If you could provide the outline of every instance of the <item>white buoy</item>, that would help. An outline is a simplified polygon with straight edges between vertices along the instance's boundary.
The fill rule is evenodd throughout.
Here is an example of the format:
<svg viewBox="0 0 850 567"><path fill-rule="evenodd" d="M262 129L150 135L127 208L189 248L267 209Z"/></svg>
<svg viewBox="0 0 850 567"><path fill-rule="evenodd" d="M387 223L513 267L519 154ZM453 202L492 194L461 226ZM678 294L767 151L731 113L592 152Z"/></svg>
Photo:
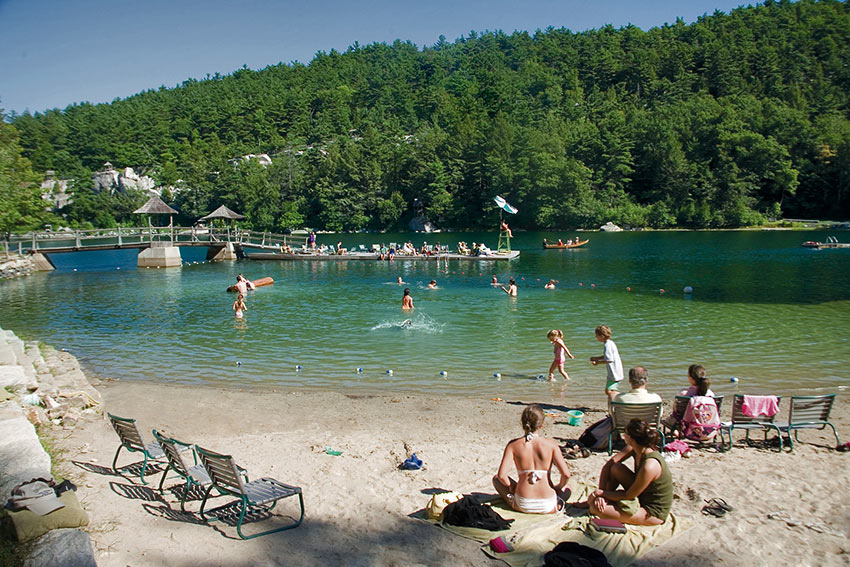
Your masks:
<svg viewBox="0 0 850 567"><path fill-rule="evenodd" d="M497 378L501 378L501 374L497 372L492 375Z"/></svg>
<svg viewBox="0 0 850 567"><path fill-rule="evenodd" d="M387 375L393 375L393 370L389 369L386 372Z"/></svg>
<svg viewBox="0 0 850 567"><path fill-rule="evenodd" d="M299 371L303 368L302 367L301 365L296 365L295 369L297 370L295 371Z"/></svg>
<svg viewBox="0 0 850 567"><path fill-rule="evenodd" d="M442 371L441 370L440 375L444 377L447 376L447 371Z"/></svg>
<svg viewBox="0 0 850 567"><path fill-rule="evenodd" d="M683 293L689 295L693 293L693 288L690 286L685 286L683 290Z"/></svg>
<svg viewBox="0 0 850 567"><path fill-rule="evenodd" d="M235 364L238 366L242 365L241 364L240 360L239 362L238 360Z"/></svg>
<svg viewBox="0 0 850 567"><path fill-rule="evenodd" d="M359 367L356 369L357 373L361 373L363 372L363 368L361 367Z"/></svg>
<svg viewBox="0 0 850 567"><path fill-rule="evenodd" d="M740 380L738 378L733 376L733 377L730 378L730 382L732 383L736 383Z"/></svg>

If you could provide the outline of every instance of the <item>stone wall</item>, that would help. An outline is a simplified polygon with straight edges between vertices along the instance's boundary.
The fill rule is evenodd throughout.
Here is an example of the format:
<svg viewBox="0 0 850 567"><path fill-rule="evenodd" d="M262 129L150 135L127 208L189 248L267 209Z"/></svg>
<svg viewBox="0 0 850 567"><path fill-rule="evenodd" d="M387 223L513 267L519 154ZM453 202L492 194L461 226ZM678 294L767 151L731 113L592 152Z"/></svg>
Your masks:
<svg viewBox="0 0 850 567"><path fill-rule="evenodd" d="M10 255L10 259L7 260L4 253L0 251L0 278L9 279L32 274L33 272L38 271L35 265L29 257L15 254Z"/></svg>

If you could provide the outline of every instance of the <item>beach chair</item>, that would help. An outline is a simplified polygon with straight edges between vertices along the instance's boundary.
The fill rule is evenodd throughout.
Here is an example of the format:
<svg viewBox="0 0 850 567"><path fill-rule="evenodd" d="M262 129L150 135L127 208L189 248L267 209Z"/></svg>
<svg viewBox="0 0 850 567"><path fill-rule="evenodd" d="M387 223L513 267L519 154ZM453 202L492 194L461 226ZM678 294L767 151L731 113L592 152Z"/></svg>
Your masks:
<svg viewBox="0 0 850 567"><path fill-rule="evenodd" d="M691 398L690 396L676 395L674 401L674 405L671 417L675 416L676 422L672 419L666 417L662 422L663 427L666 436L670 434L681 425L681 421L684 415ZM722 403L725 395L718 395L714 397L718 415L720 414Z"/></svg>
<svg viewBox="0 0 850 567"><path fill-rule="evenodd" d="M764 432L764 437L766 442L768 431L775 430L779 435L779 450L782 451L783 446L781 432L774 422L776 416L763 416L753 417L744 415L743 410L744 394L735 394L733 400L733 404L731 421L721 423L720 433L721 439L720 447L724 447L724 433L728 433L729 437L728 445L725 450L730 450L733 444L732 431L735 429L742 429L746 431L746 440L749 444L749 435L751 430L760 430ZM777 403L781 402L781 396L776 396Z"/></svg>
<svg viewBox="0 0 850 567"><path fill-rule="evenodd" d="M610 456L613 452L613 437L615 433L622 433L630 421L635 418L642 419L659 432L661 436L661 448L665 443L665 437L661 427L662 402L644 403L635 403L631 404L621 402L611 401L609 406L612 419L612 429L609 434L608 443L608 453Z"/></svg>
<svg viewBox="0 0 850 567"><path fill-rule="evenodd" d="M159 491L163 492L163 484L170 469L186 481L181 499L181 510L185 512L185 501L194 486L208 487L212 482L207 472L202 465L198 464L197 454L191 445L163 435L154 428L153 435L157 442L162 448L169 464L164 471L159 486ZM186 460L191 454L192 462Z"/></svg>
<svg viewBox="0 0 850 567"><path fill-rule="evenodd" d="M304 515L304 506L301 488L285 484L270 478L262 478L249 482L245 469L237 466L232 456L216 453L196 445L196 450L203 466L209 474L211 482L204 495L200 510L200 516L206 521L204 509L212 488L216 488L220 493L237 497L240 504L239 516L235 526L241 539L249 539L298 527L302 523ZM300 517L293 523L248 536L243 535L241 528L247 514L259 506L270 512L278 501L296 495L298 496L300 508ZM231 507L235 502L231 503L206 512L213 515Z"/></svg>
<svg viewBox="0 0 850 567"><path fill-rule="evenodd" d="M160 461L165 457L165 453L159 444L155 442L146 444L136 423L136 419L123 418L107 413L108 418L112 426L118 435L121 442L118 449L115 454L112 466L113 472L119 474L116 466L118 457L122 448L126 448L129 452L139 452L143 453L144 457L140 475L140 480L143 484L147 484L144 478L148 460Z"/></svg>
<svg viewBox="0 0 850 567"><path fill-rule="evenodd" d="M788 421L775 423L779 430L788 433L788 437L790 448L793 452L794 446L793 441L798 440L797 431L801 429L814 429L823 430L827 425L831 427L836 441L836 446L841 444L834 425L828 420L837 394L827 395L807 396L791 396ZM792 441L791 433L792 429L795 433Z"/></svg>

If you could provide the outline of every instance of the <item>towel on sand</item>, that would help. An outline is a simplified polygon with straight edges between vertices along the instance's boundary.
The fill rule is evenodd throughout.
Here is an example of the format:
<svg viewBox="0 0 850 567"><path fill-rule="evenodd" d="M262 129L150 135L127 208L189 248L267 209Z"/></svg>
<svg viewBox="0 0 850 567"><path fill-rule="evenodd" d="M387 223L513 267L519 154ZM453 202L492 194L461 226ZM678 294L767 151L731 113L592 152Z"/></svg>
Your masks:
<svg viewBox="0 0 850 567"><path fill-rule="evenodd" d="M564 514L525 514L509 508L496 494L489 501L502 518L514 520L509 531L496 533L491 531L447 525L432 522L455 534L484 543L482 550L490 556L504 561L513 567L538 567L544 565L544 554L563 541L573 541L601 551L605 554L613 567L626 567L646 552L691 527L673 514L660 526L628 526L628 534L617 534L600 532L589 526L592 517L587 514L587 510L568 506ZM585 500L596 487L570 479L568 487L571 491L570 502ZM505 553L496 553L485 543L497 536L501 536L512 545L513 551ZM415 515L426 520L424 513Z"/></svg>

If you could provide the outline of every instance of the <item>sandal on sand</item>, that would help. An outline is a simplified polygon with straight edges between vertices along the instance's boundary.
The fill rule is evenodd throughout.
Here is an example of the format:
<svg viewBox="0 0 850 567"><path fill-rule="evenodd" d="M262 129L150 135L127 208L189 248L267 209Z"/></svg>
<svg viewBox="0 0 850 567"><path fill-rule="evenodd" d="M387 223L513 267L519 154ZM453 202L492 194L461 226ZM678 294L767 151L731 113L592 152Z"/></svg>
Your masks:
<svg viewBox="0 0 850 567"><path fill-rule="evenodd" d="M729 512L733 511L733 507L727 504L726 501L721 498L713 498L709 500L705 500L707 505L719 508L725 511L725 512Z"/></svg>
<svg viewBox="0 0 850 567"><path fill-rule="evenodd" d="M721 517L725 516L727 512L730 512L734 509L726 503L722 498L714 498L705 501L706 505L701 510L702 513L706 515L711 515L717 517Z"/></svg>

